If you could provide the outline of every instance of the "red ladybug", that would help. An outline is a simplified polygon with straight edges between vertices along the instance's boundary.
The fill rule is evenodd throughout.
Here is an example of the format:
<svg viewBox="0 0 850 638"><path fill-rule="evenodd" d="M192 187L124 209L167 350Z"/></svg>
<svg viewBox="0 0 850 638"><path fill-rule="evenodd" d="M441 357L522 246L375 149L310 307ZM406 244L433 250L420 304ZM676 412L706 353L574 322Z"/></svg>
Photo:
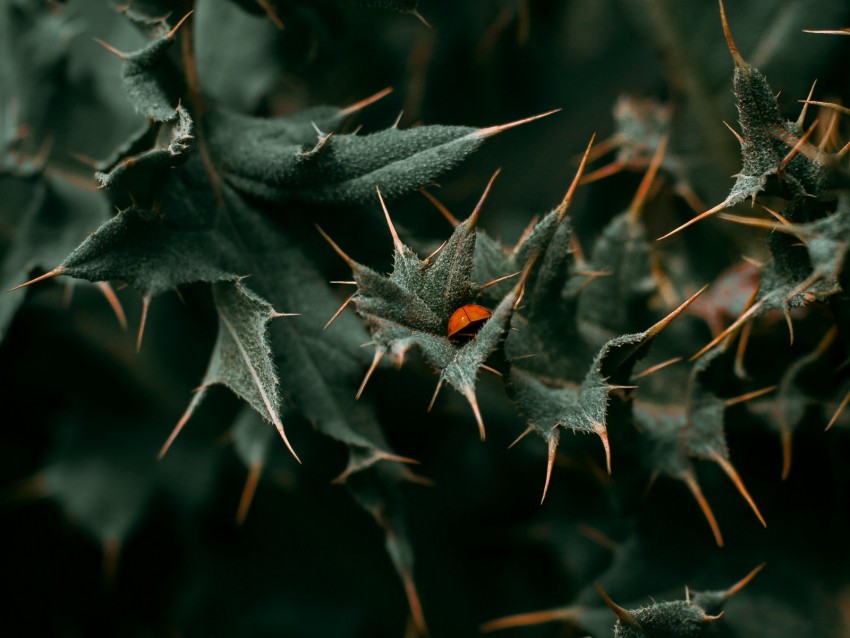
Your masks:
<svg viewBox="0 0 850 638"><path fill-rule="evenodd" d="M460 342L471 340L487 320L491 317L492 313L486 308L480 305L474 304L467 304L454 311L448 322L448 338L453 341Z"/></svg>

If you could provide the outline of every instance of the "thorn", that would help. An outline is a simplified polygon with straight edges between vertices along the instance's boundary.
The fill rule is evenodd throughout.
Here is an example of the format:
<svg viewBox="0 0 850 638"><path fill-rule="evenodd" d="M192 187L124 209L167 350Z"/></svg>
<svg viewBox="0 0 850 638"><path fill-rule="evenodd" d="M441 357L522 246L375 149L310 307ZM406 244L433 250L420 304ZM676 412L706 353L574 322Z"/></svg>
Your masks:
<svg viewBox="0 0 850 638"><path fill-rule="evenodd" d="M803 100L799 101L809 105L809 104L819 106L830 109L842 113L846 115L850 115L850 108L837 104L827 102L808 100Z"/></svg>
<svg viewBox="0 0 850 638"><path fill-rule="evenodd" d="M718 614L714 615L710 615L704 614L703 618L703 622L712 622L720 620L725 614L725 610L721 610Z"/></svg>
<svg viewBox="0 0 850 638"><path fill-rule="evenodd" d="M360 265L345 253L325 232L322 228L316 225L318 231L331 246L334 250L355 272L360 269Z"/></svg>
<svg viewBox="0 0 850 638"><path fill-rule="evenodd" d="M484 364L481 364L481 368L497 376L502 377L503 377L503 373L498 370L494 368Z"/></svg>
<svg viewBox="0 0 850 638"><path fill-rule="evenodd" d="M140 352L144 332L147 320L148 313L152 297L150 294L143 296L143 300L142 310L138 333L136 343L136 353Z"/></svg>
<svg viewBox="0 0 850 638"><path fill-rule="evenodd" d="M813 30L803 29L802 31L806 33L815 34L840 35L850 35L850 28L844 28L846 29L824 30Z"/></svg>
<svg viewBox="0 0 850 638"><path fill-rule="evenodd" d="M636 380L648 376L678 362L682 361L683 357L675 357L650 367L640 373L633 378Z"/></svg>
<svg viewBox="0 0 850 638"><path fill-rule="evenodd" d="M404 252L405 246L401 241L390 217L387 207L383 198L379 187L376 187L376 192L386 219L392 238L394 246L396 251L401 254Z"/></svg>
<svg viewBox="0 0 850 638"><path fill-rule="evenodd" d="M444 248L448 241L448 239L443 241L443 243L423 260L423 266L427 266L431 264L431 259L433 258Z"/></svg>
<svg viewBox="0 0 850 638"><path fill-rule="evenodd" d="M370 96L347 107L340 109L340 114L343 116L347 116L356 112L378 101L393 92L393 87L387 87Z"/></svg>
<svg viewBox="0 0 850 638"><path fill-rule="evenodd" d="M523 244L531 234L539 220L539 215L534 215L521 234L521 235L517 242L513 248L512 253L515 255ZM574 238L574 234L570 236Z"/></svg>
<svg viewBox="0 0 850 638"><path fill-rule="evenodd" d="M573 179L563 199L556 209L558 213L558 219L560 220L564 218L572 202L576 190L579 185L595 139L597 133L593 132L580 162L579 166Z"/></svg>
<svg viewBox="0 0 850 638"><path fill-rule="evenodd" d="M584 611L578 608L560 608L554 609L513 615L495 619L484 623L480 627L481 633L488 633L500 630L521 627L530 626L552 622L561 621L577 620L579 616Z"/></svg>
<svg viewBox="0 0 850 638"><path fill-rule="evenodd" d="M302 316L302 313L294 313L274 312L270 312L270 318L276 318L293 317Z"/></svg>
<svg viewBox="0 0 850 638"><path fill-rule="evenodd" d="M793 146L780 163L777 172L781 175L788 165L799 152L806 143L808 139L812 134L820 122L816 118L812 124Z"/></svg>
<svg viewBox="0 0 850 638"><path fill-rule="evenodd" d="M747 347L749 342L753 327L753 322L747 322L741 330L740 339L737 346L733 368L736 376L741 379L748 378L744 363L744 359Z"/></svg>
<svg viewBox="0 0 850 638"><path fill-rule="evenodd" d="M709 210L702 213L657 239L656 241L660 241L666 239L692 225L707 218L712 216L728 207L727 201L725 200Z"/></svg>
<svg viewBox="0 0 850 638"><path fill-rule="evenodd" d="M285 26L280 17L277 13L274 7L269 0L257 0L257 4L263 9L268 17L279 30L284 30Z"/></svg>
<svg viewBox="0 0 850 638"><path fill-rule="evenodd" d="M782 452L782 467L781 478L783 481L787 480L790 473L792 457L792 432L787 427L783 427L780 431L780 441Z"/></svg>
<svg viewBox="0 0 850 638"><path fill-rule="evenodd" d="M742 136L729 124L724 120L723 123L732 133L736 138L740 145L743 146L745 142Z"/></svg>
<svg viewBox="0 0 850 638"><path fill-rule="evenodd" d="M724 601L735 595L754 579L757 574L766 566L766 562L763 562L751 571L742 579L725 591L723 598Z"/></svg>
<svg viewBox="0 0 850 638"><path fill-rule="evenodd" d="M830 142L834 132L835 126L840 115L839 113L833 112L830 122L818 146L818 151L824 151L824 150Z"/></svg>
<svg viewBox="0 0 850 638"><path fill-rule="evenodd" d="M612 552L616 552L620 549L620 545L603 532L600 530L589 525L582 524L577 527L579 533L580 533L592 542Z"/></svg>
<svg viewBox="0 0 850 638"><path fill-rule="evenodd" d="M683 476L682 479L686 484L697 501L702 511L710 526L718 547L723 547L723 539L719 527L711 509L701 490L692 470L688 470Z"/></svg>
<svg viewBox="0 0 850 638"><path fill-rule="evenodd" d="M542 495L540 503L542 505L545 500L548 490L551 478L554 463L560 436L560 434L556 426L550 434L548 441L547 463L545 481Z"/></svg>
<svg viewBox="0 0 850 638"><path fill-rule="evenodd" d="M193 14L194 10L190 10L171 30L166 37L168 39L172 39L183 24L187 21L189 17Z"/></svg>
<svg viewBox="0 0 850 638"><path fill-rule="evenodd" d="M512 448L529 434L535 429L531 426L529 426L508 446L507 450Z"/></svg>
<svg viewBox="0 0 850 638"><path fill-rule="evenodd" d="M717 216L721 219L742 225L774 231L782 232L788 234L796 236L796 232L789 228L790 224L778 224L765 219L737 215L726 213L722 213Z"/></svg>
<svg viewBox="0 0 850 638"><path fill-rule="evenodd" d="M481 441L486 440L486 434L484 425L473 387L467 387L462 393L467 399L474 413L478 427Z"/></svg>
<svg viewBox="0 0 850 638"><path fill-rule="evenodd" d="M578 238L575 232L573 232L570 237L571 249L577 267L581 269L585 267L587 263L585 259L585 255Z"/></svg>
<svg viewBox="0 0 850 638"><path fill-rule="evenodd" d="M262 472L263 467L261 461L254 461L249 465L249 469L245 484L241 495L235 519L235 524L240 527L244 524L246 518L255 494Z"/></svg>
<svg viewBox="0 0 850 638"><path fill-rule="evenodd" d="M748 319L761 309L765 301L765 297L763 299L754 304L729 326L720 333L710 342L691 357L689 361L693 362L699 358L736 330Z"/></svg>
<svg viewBox="0 0 850 638"><path fill-rule="evenodd" d="M651 327L647 332L651 336L653 337L662 331L671 321L677 317L694 301L708 289L709 285L708 283L699 290L661 320Z"/></svg>
<svg viewBox="0 0 850 638"><path fill-rule="evenodd" d="M850 142L849 142L843 147L835 154L836 160L842 160L847 154L850 150Z"/></svg>
<svg viewBox="0 0 850 638"><path fill-rule="evenodd" d="M737 397L726 399L725 404L728 407L754 399L774 391L778 386L774 385L746 393Z"/></svg>
<svg viewBox="0 0 850 638"><path fill-rule="evenodd" d="M408 12L418 19L422 24L428 28L433 28L431 24L424 18L418 10L414 8Z"/></svg>
<svg viewBox="0 0 850 638"><path fill-rule="evenodd" d="M332 284L349 285L357 285L357 282L352 280L350 281L336 280L332 280L328 282Z"/></svg>
<svg viewBox="0 0 850 638"><path fill-rule="evenodd" d="M102 544L103 561L102 570L102 574L104 583L111 586L115 581L120 561L121 547L121 542L117 539L105 539Z"/></svg>
<svg viewBox="0 0 850 638"><path fill-rule="evenodd" d="M786 323L789 333L789 345L793 347L794 341L794 332L793 321L791 316L790 309L787 305L783 304L782 310Z"/></svg>
<svg viewBox="0 0 850 638"><path fill-rule="evenodd" d="M29 286L42 281L54 278L61 275L65 274L65 270L60 266L44 274L8 290L11 292Z"/></svg>
<svg viewBox="0 0 850 638"><path fill-rule="evenodd" d="M334 314L328 321L323 328L324 331L329 327L346 308L349 305L353 298L357 293L355 292L348 297Z"/></svg>
<svg viewBox="0 0 850 638"><path fill-rule="evenodd" d="M108 51L122 60L126 60L128 56L111 45L100 39L94 37L93 41L99 44Z"/></svg>
<svg viewBox="0 0 850 638"><path fill-rule="evenodd" d="M637 222L641 216L649 193L657 172L663 161L667 146L668 138L665 134L661 139L649 166L641 182L629 207L629 216L632 223Z"/></svg>
<svg viewBox="0 0 850 638"><path fill-rule="evenodd" d="M194 391L195 393L186 410L181 417L157 455L158 461L162 459L184 427L203 398L207 386L202 385Z"/></svg>
<svg viewBox="0 0 850 638"><path fill-rule="evenodd" d="M125 313L119 299L108 282L102 281L104 282L96 282L96 285L104 296L115 314L121 328L126 330L128 325Z"/></svg>
<svg viewBox="0 0 850 638"><path fill-rule="evenodd" d="M810 89L809 93L805 101L800 114L796 122L796 126L801 130L803 129L805 119L807 114L809 103L813 95L814 90L818 80L815 80L812 85Z"/></svg>
<svg viewBox="0 0 850 638"><path fill-rule="evenodd" d="M404 112L405 111L401 110L394 121L394 122L390 128L394 129L398 129L400 122Z"/></svg>
<svg viewBox="0 0 850 638"><path fill-rule="evenodd" d="M740 68L746 66L746 63L740 54L735 44L727 19L723 0L719 0L721 22L725 38L732 57L736 67Z"/></svg>
<svg viewBox="0 0 850 638"><path fill-rule="evenodd" d="M441 389L443 382L443 378L440 378L434 392L430 402L427 409L427 413L431 411L434 404Z"/></svg>
<svg viewBox="0 0 850 638"><path fill-rule="evenodd" d="M620 160L615 160L609 164L587 174L579 181L582 186L617 174L627 167L627 163Z"/></svg>
<svg viewBox="0 0 850 638"><path fill-rule="evenodd" d="M480 129L471 134L472 137L483 138L487 138L495 135L510 129L548 116L561 111L560 107L543 113L518 120L508 123Z"/></svg>
<svg viewBox="0 0 850 638"><path fill-rule="evenodd" d="M492 280L483 285L478 288L479 292L489 287L502 282L503 281L513 278L522 273L522 271L517 271L517 272Z"/></svg>
<svg viewBox="0 0 850 638"><path fill-rule="evenodd" d="M606 466L608 475L611 476L611 455L609 439L606 427L603 423L594 422L593 425L594 432L600 437L604 448L606 460Z"/></svg>
<svg viewBox="0 0 850 638"><path fill-rule="evenodd" d="M845 395L826 427L824 431L829 431L835 424L840 416L846 408L850 400L850 390Z"/></svg>
<svg viewBox="0 0 850 638"><path fill-rule="evenodd" d="M423 187L419 189L419 192L428 199L446 219L455 228L460 225L460 221L435 197L431 194Z"/></svg>
<svg viewBox="0 0 850 638"><path fill-rule="evenodd" d="M766 211L774 217L778 221L784 225L792 225L792 223L778 212L760 203L760 207Z"/></svg>
<svg viewBox="0 0 850 638"><path fill-rule="evenodd" d="M632 613L615 603L610 597L599 582L596 582L595 585L597 590L605 603L614 613L621 622L636 629L643 629Z"/></svg>
<svg viewBox="0 0 850 638"><path fill-rule="evenodd" d="M409 606L413 623L416 628L418 636L427 636L428 633L425 621L420 599L411 575L407 570L400 570L400 572Z"/></svg>
<svg viewBox="0 0 850 638"><path fill-rule="evenodd" d="M757 269L761 269L764 265L764 262L758 260L754 258L744 255L742 257L743 261Z"/></svg>
<svg viewBox="0 0 850 638"><path fill-rule="evenodd" d="M712 459L722 468L738 490L741 495L749 505L763 526L767 527L766 522L744 484L737 471L728 459L715 450L712 455Z"/></svg>
<svg viewBox="0 0 850 638"><path fill-rule="evenodd" d="M376 348L373 360L355 396L355 400L359 400L370 378L379 364L384 354L384 350L380 348Z"/></svg>
<svg viewBox="0 0 850 638"><path fill-rule="evenodd" d="M501 168L497 168L492 175L472 213L469 218L471 226L475 226L477 223L479 215L484 203L486 200L496 179L501 172Z"/></svg>

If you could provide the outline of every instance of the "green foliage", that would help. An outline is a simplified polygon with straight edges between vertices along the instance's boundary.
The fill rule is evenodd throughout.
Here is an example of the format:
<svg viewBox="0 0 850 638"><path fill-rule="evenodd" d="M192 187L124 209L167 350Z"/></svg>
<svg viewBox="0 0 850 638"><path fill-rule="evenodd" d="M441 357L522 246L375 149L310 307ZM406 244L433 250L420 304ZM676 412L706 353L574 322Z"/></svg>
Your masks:
<svg viewBox="0 0 850 638"><path fill-rule="evenodd" d="M0 8L0 245L0 354L7 419L0 459L7 570L17 596L7 601L8 632L33 634L200 635L466 636L503 629L517 636L576 635L663 638L701 636L846 635L847 494L850 188L841 99L849 99L840 29L850 11L819 2L817 15L785 0L751 0L729 9L661 2L626 7L506 0L439 6L414 0L207 0L182 3L140 0L121 6L11 0ZM797 117L785 113L815 73L822 79ZM571 184L561 196L573 155L590 138ZM454 324L465 310L482 316L460 332ZM739 126L732 139L722 129L736 106ZM764 561L737 585L715 590ZM474 211L460 222L445 206ZM502 163L474 205L486 174ZM749 202L746 215L726 211Z"/></svg>

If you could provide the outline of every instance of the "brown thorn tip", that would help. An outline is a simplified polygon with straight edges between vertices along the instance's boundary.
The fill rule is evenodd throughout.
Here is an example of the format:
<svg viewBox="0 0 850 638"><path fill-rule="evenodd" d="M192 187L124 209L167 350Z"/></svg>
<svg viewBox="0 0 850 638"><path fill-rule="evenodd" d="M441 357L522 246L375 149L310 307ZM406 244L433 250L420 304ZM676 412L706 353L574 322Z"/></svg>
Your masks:
<svg viewBox="0 0 850 638"><path fill-rule="evenodd" d="M718 525L710 506L705 498L693 473L689 471L682 478L692 493L709 524L718 547L724 547L723 539Z"/></svg>
<svg viewBox="0 0 850 638"><path fill-rule="evenodd" d="M576 190L579 185L594 142L597 133L593 132L583 155L575 175L565 195L557 209L559 219L563 219L571 204Z"/></svg>
<svg viewBox="0 0 850 638"><path fill-rule="evenodd" d="M611 454L609 438L605 425L598 423L594 423L594 431L601 439L605 452L607 473L610 476L612 472L611 467Z"/></svg>
<svg viewBox="0 0 850 638"><path fill-rule="evenodd" d="M392 221L385 202L379 187L376 186L376 192L387 222L392 238L395 249L400 253L403 253L404 249L404 245L401 241Z"/></svg>
<svg viewBox="0 0 850 638"><path fill-rule="evenodd" d="M489 287L497 284L522 274L523 271L518 271L490 281L486 283L479 287L479 292Z"/></svg>
<svg viewBox="0 0 850 638"><path fill-rule="evenodd" d="M553 468L559 439L559 435L556 431L549 439L548 444L546 473L544 486L540 504L542 505L546 497L550 483Z"/></svg>
<svg viewBox="0 0 850 638"><path fill-rule="evenodd" d="M781 478L783 481L787 480L790 473L792 458L792 433L787 427L783 427L780 433L780 440L782 451L782 467Z"/></svg>
<svg viewBox="0 0 850 638"><path fill-rule="evenodd" d="M736 46L728 23L723 0L719 0L720 14L723 31L729 50L734 62L737 67L742 67L746 65L746 63L740 54Z"/></svg>
<svg viewBox="0 0 850 638"><path fill-rule="evenodd" d="M126 330L128 326L126 316L120 301L109 283L104 281L95 283L101 291L115 314L120 326L124 330Z"/></svg>
<svg viewBox="0 0 850 638"><path fill-rule="evenodd" d="M754 579L757 574L766 566L766 562L765 561L749 572L746 576L731 587L727 589L724 596L724 600L730 598L736 594Z"/></svg>
<svg viewBox="0 0 850 638"><path fill-rule="evenodd" d="M508 123L480 129L471 134L472 137L485 138L498 134L506 130L543 118L558 112L562 109L558 108L543 113L518 120Z"/></svg>
<svg viewBox="0 0 850 638"><path fill-rule="evenodd" d="M481 441L485 441L486 435L483 419L480 411L474 391L473 387L468 387L462 392L467 399L473 411L478 427Z"/></svg>
<svg viewBox="0 0 850 638"><path fill-rule="evenodd" d="M706 284L699 290L681 304L666 316L650 328L647 332L652 336L656 335L662 331L668 324L686 310L690 304L694 301L708 289L709 284Z"/></svg>
<svg viewBox="0 0 850 638"><path fill-rule="evenodd" d="M384 354L384 350L377 348L371 364L355 396L355 400L359 400L369 380L379 364Z"/></svg>
<svg viewBox="0 0 850 638"><path fill-rule="evenodd" d="M158 460L162 460L165 455L190 418L202 399L206 388L205 386L201 386L196 392L185 411L172 431L160 450L157 456Z"/></svg>
<svg viewBox="0 0 850 638"><path fill-rule="evenodd" d="M460 225L460 221L451 213L445 205L424 188L420 188L419 192L428 199L431 204L438 209L438 210L449 223L455 228Z"/></svg>
<svg viewBox="0 0 850 638"><path fill-rule="evenodd" d="M378 101L393 92L393 87L387 87L373 95L366 98L347 107L343 108L339 111L342 116L347 116L360 110Z"/></svg>
<svg viewBox="0 0 850 638"><path fill-rule="evenodd" d="M533 427L529 426L507 447L510 449L513 447L533 431Z"/></svg>
<svg viewBox="0 0 850 638"><path fill-rule="evenodd" d="M410 12L410 14L417 18L422 24L428 28L433 28L431 24L427 20L418 10L414 8Z"/></svg>
<svg viewBox="0 0 850 638"><path fill-rule="evenodd" d="M728 123L724 120L723 123L737 139L740 145L744 146L744 140L742 136Z"/></svg>
<svg viewBox="0 0 850 638"><path fill-rule="evenodd" d="M98 38L94 38L93 41L99 44L108 51L122 60L126 60L127 55L106 42Z"/></svg>
<svg viewBox="0 0 850 638"><path fill-rule="evenodd" d="M666 150L668 141L668 137L666 135L661 138L650 164L641 182L629 207L630 217L634 222L640 218L652 185L658 170L662 164Z"/></svg>
<svg viewBox="0 0 850 638"><path fill-rule="evenodd" d="M152 299L151 295L145 295L143 298L143 303L142 310L136 343L136 352L139 353L141 348L144 333L147 321L148 313L150 305Z"/></svg>
<svg viewBox="0 0 850 638"><path fill-rule="evenodd" d="M722 468L738 490L741 495L749 505L763 526L767 527L765 520L755 503L752 497L745 486L737 471L728 459L723 456L719 453L715 451L712 456L713 460Z"/></svg>
<svg viewBox="0 0 850 638"><path fill-rule="evenodd" d="M774 391L779 387L775 385L746 393L737 397L726 399L725 404L728 407L757 398Z"/></svg>
<svg viewBox="0 0 850 638"><path fill-rule="evenodd" d="M840 416L846 408L850 400L850 391L847 392L829 422L825 429L826 432L831 429L835 424Z"/></svg>
<svg viewBox="0 0 850 638"><path fill-rule="evenodd" d="M188 19L193 13L195 9L191 10L185 15L180 20L171 30L166 37L169 39L174 37L180 28Z"/></svg>
<svg viewBox="0 0 850 638"><path fill-rule="evenodd" d="M801 129L803 128L804 122L807 114L809 103L813 95L817 80L815 80L812 85L803 106L799 117L796 123L797 127Z"/></svg>
<svg viewBox="0 0 850 638"><path fill-rule="evenodd" d="M724 201L712 208L700 214L683 224L657 239L656 241L660 241L668 238L690 226L702 220L712 216L728 207L727 201L725 199Z"/></svg>
<svg viewBox="0 0 850 638"><path fill-rule="evenodd" d="M481 633L488 633L499 630L537 625L557 621L566 621L577 618L582 610L575 608L559 608L548 610L518 614L495 619L484 623L480 627Z"/></svg>
<svg viewBox="0 0 850 638"><path fill-rule="evenodd" d="M434 392L430 402L427 409L427 413L431 411L443 384L443 380L444 379L440 378Z"/></svg>
<svg viewBox="0 0 850 638"><path fill-rule="evenodd" d="M353 270L357 270L359 268L359 264L346 254L320 226L316 225L318 231L334 250Z"/></svg>
<svg viewBox="0 0 850 638"><path fill-rule="evenodd" d="M357 293L355 292L347 298L339 308L334 314L327 322L323 328L323 330L326 330L340 315L343 312L353 299L353 298Z"/></svg>
<svg viewBox="0 0 850 638"><path fill-rule="evenodd" d="M502 169L501 168L497 168L490 178L470 217L470 221L471 225L475 225L477 221L484 203L489 195L489 194L496 179L499 175Z"/></svg>
<svg viewBox="0 0 850 638"><path fill-rule="evenodd" d="M692 362L698 359L714 347L729 335L739 328L744 322L761 309L765 302L765 298L763 298L748 309L737 319L689 359Z"/></svg>
<svg viewBox="0 0 850 638"><path fill-rule="evenodd" d="M235 519L236 525L241 527L245 521L256 491L262 472L262 463L258 461L250 463L249 470L239 503Z"/></svg>
<svg viewBox="0 0 850 638"><path fill-rule="evenodd" d="M57 268L24 283L9 289L9 292L17 290L48 279L51 279L64 274L65 270L58 266Z"/></svg>
<svg viewBox="0 0 850 638"><path fill-rule="evenodd" d="M802 31L806 33L815 34L838 35L850 35L850 27L845 29L821 30L815 30L803 29Z"/></svg>
<svg viewBox="0 0 850 638"><path fill-rule="evenodd" d="M628 625L635 628L641 628L641 627L634 615L630 612L614 602L599 582L596 582L595 585L598 592L607 606L612 610L619 620Z"/></svg>
<svg viewBox="0 0 850 638"><path fill-rule="evenodd" d="M808 100L804 100L803 103L808 104L815 105L831 109L845 114L850 115L850 108L838 104L827 102Z"/></svg>

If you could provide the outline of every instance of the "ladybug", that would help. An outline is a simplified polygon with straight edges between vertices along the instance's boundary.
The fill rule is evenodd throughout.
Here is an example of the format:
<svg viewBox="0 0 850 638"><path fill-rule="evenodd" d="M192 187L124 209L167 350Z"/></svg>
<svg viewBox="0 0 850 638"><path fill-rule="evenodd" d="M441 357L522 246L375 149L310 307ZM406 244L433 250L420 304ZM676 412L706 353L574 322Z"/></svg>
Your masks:
<svg viewBox="0 0 850 638"><path fill-rule="evenodd" d="M486 308L480 305L474 304L466 304L455 310L449 319L448 324L448 338L453 341L458 342L463 342L471 340L487 320L491 317L492 313Z"/></svg>

